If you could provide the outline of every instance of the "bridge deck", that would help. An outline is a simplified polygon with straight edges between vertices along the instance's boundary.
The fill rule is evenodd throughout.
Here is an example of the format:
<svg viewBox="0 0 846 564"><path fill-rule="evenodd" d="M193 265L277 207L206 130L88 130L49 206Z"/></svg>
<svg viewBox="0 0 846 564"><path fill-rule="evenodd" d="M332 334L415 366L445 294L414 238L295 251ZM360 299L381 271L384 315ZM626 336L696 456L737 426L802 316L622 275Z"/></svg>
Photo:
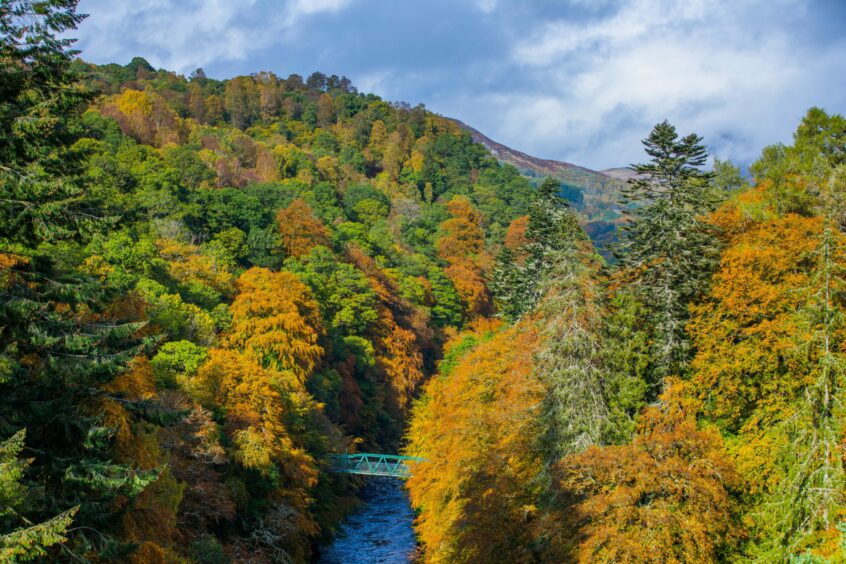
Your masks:
<svg viewBox="0 0 846 564"><path fill-rule="evenodd" d="M392 455L365 453L356 454L330 455L330 471L349 474L405 478L412 477L412 466L425 460L420 458L397 455Z"/></svg>

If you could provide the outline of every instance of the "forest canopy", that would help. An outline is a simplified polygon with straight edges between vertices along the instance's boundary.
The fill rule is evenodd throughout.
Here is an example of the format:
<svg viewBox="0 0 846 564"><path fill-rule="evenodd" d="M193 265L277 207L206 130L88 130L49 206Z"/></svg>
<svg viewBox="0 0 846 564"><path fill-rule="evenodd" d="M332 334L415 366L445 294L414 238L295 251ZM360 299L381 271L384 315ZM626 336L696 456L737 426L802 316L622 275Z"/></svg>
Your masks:
<svg viewBox="0 0 846 564"><path fill-rule="evenodd" d="M529 178L497 159L451 119L358 91L345 76L255 74L216 81L200 69L186 77L135 58L127 64L86 64L66 38L82 20L74 0L19 1L0 4L0 553L1 561L300 562L312 560L355 504L361 481L330 472L330 455L343 452L402 452L422 459L408 485L423 562L759 561L836 562L846 558L844 441L846 209L846 119L814 107L803 117L791 144L766 147L746 178L730 162L710 160L704 140L665 121L644 134L644 157L622 195L620 228L610 261L599 252L558 180Z"/></svg>

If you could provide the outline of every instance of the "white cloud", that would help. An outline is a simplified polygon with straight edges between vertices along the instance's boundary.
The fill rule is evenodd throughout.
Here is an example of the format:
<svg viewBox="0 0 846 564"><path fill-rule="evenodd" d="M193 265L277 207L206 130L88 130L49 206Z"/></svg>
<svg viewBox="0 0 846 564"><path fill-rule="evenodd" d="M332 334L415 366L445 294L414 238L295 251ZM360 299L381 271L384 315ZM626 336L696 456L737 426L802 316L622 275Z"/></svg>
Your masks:
<svg viewBox="0 0 846 564"><path fill-rule="evenodd" d="M287 6L287 16L286 20L291 26L304 17L322 13L336 12L346 7L352 0L294 0Z"/></svg>
<svg viewBox="0 0 846 564"><path fill-rule="evenodd" d="M83 57L92 57L97 62L123 61L134 55L143 55L155 66L185 72L217 62L245 60L251 55L273 46L297 32L297 25L304 19L321 14L336 12L350 4L353 0L291 0L286 3L263 0L138 0L131 2L115 2L108 0L82 0L78 11L92 14L84 23L81 29L79 46L83 51Z"/></svg>
<svg viewBox="0 0 846 564"><path fill-rule="evenodd" d="M487 113L498 117L487 135L527 152L601 168L642 160L641 140L655 123L669 117L684 134L692 130L704 135L719 156L745 160L753 159L764 145L784 138L809 104L824 103L825 94L818 91L821 83L846 70L846 64L837 57L844 45L830 45L825 56L810 64L808 54L794 41L789 28L774 26L756 27L755 14L762 16L773 3L734 3L699 0L687 2L635 0L624 5L619 11L590 22L553 21L512 46L512 64L529 78L517 91L495 93L474 102L473 114ZM792 8L801 11L804 2L791 2Z"/></svg>
<svg viewBox="0 0 846 564"><path fill-rule="evenodd" d="M362 92L385 92L390 90L393 73L387 70L376 70L356 77L356 87Z"/></svg>

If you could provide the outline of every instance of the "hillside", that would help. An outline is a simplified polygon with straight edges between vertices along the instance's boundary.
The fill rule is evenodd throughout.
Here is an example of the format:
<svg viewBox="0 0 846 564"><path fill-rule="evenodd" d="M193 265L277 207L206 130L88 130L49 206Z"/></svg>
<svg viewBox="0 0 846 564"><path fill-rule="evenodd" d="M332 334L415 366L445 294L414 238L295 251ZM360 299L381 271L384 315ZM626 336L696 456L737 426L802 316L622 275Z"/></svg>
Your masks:
<svg viewBox="0 0 846 564"><path fill-rule="evenodd" d="M347 451L396 452L419 388L434 372L446 339L495 311L488 278L509 225L529 212L536 190L516 169L501 164L454 123L424 110L358 92L346 78L319 74L279 77L269 72L214 81L200 71L187 78L136 58L126 65L95 65L64 59L65 88L80 95L33 131L6 137L7 164L59 184L50 191L28 184L5 201L0 256L3 326L0 330L0 429L26 430L26 444L35 454L26 486L45 493L27 514L44 522L61 511L79 511L63 550L91 559L115 553L137 562L208 561L212 554L256 561L306 561L356 500L357 483L328 472L327 455ZM21 112L48 112L22 94ZM2 186L17 186L10 176Z"/></svg>
<svg viewBox="0 0 846 564"><path fill-rule="evenodd" d="M343 76L257 73L217 80L198 69L187 77L135 58L128 64L89 65L60 36L82 21L74 0L19 0L0 7L0 109L0 562L258 564L368 561L474 564L580 562L780 562L825 564L846 561L846 118L813 106L801 120L790 143L765 146L747 183L735 166L718 160L709 172L706 139L663 120L644 133L638 181L626 185L625 233L612 264L598 256L621 212L613 204L629 170L596 171L521 154L443 116L360 92ZM368 494L363 481L377 475L403 478L408 496ZM343 522L368 522L343 558L332 559L326 543L356 537ZM405 544L396 558L372 558L368 547ZM347 516L361 503L377 508L379 496L390 503L362 518Z"/></svg>
<svg viewBox="0 0 846 564"><path fill-rule="evenodd" d="M628 168L615 168L604 171L597 171L567 162L537 158L494 141L476 129L454 118L450 118L463 129L470 133L474 141L483 145L500 161L514 166L524 175L532 179L538 179L548 176L555 178L562 183L561 193L575 209L580 217L583 227L599 247L603 247L613 239L616 226L620 218L620 189L633 174Z"/></svg>

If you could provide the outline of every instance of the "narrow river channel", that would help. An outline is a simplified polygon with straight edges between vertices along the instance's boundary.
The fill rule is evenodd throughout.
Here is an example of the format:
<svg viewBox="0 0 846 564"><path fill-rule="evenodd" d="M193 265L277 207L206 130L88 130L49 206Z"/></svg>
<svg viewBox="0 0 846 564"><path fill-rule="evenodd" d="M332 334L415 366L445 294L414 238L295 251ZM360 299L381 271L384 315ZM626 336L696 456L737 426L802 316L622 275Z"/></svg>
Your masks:
<svg viewBox="0 0 846 564"><path fill-rule="evenodd" d="M342 526L332 544L321 550L320 564L370 564L374 563L401 564L412 562L417 546L412 524L414 516L407 494L399 479L371 477L361 492L363 503L360 509L348 517Z"/></svg>

